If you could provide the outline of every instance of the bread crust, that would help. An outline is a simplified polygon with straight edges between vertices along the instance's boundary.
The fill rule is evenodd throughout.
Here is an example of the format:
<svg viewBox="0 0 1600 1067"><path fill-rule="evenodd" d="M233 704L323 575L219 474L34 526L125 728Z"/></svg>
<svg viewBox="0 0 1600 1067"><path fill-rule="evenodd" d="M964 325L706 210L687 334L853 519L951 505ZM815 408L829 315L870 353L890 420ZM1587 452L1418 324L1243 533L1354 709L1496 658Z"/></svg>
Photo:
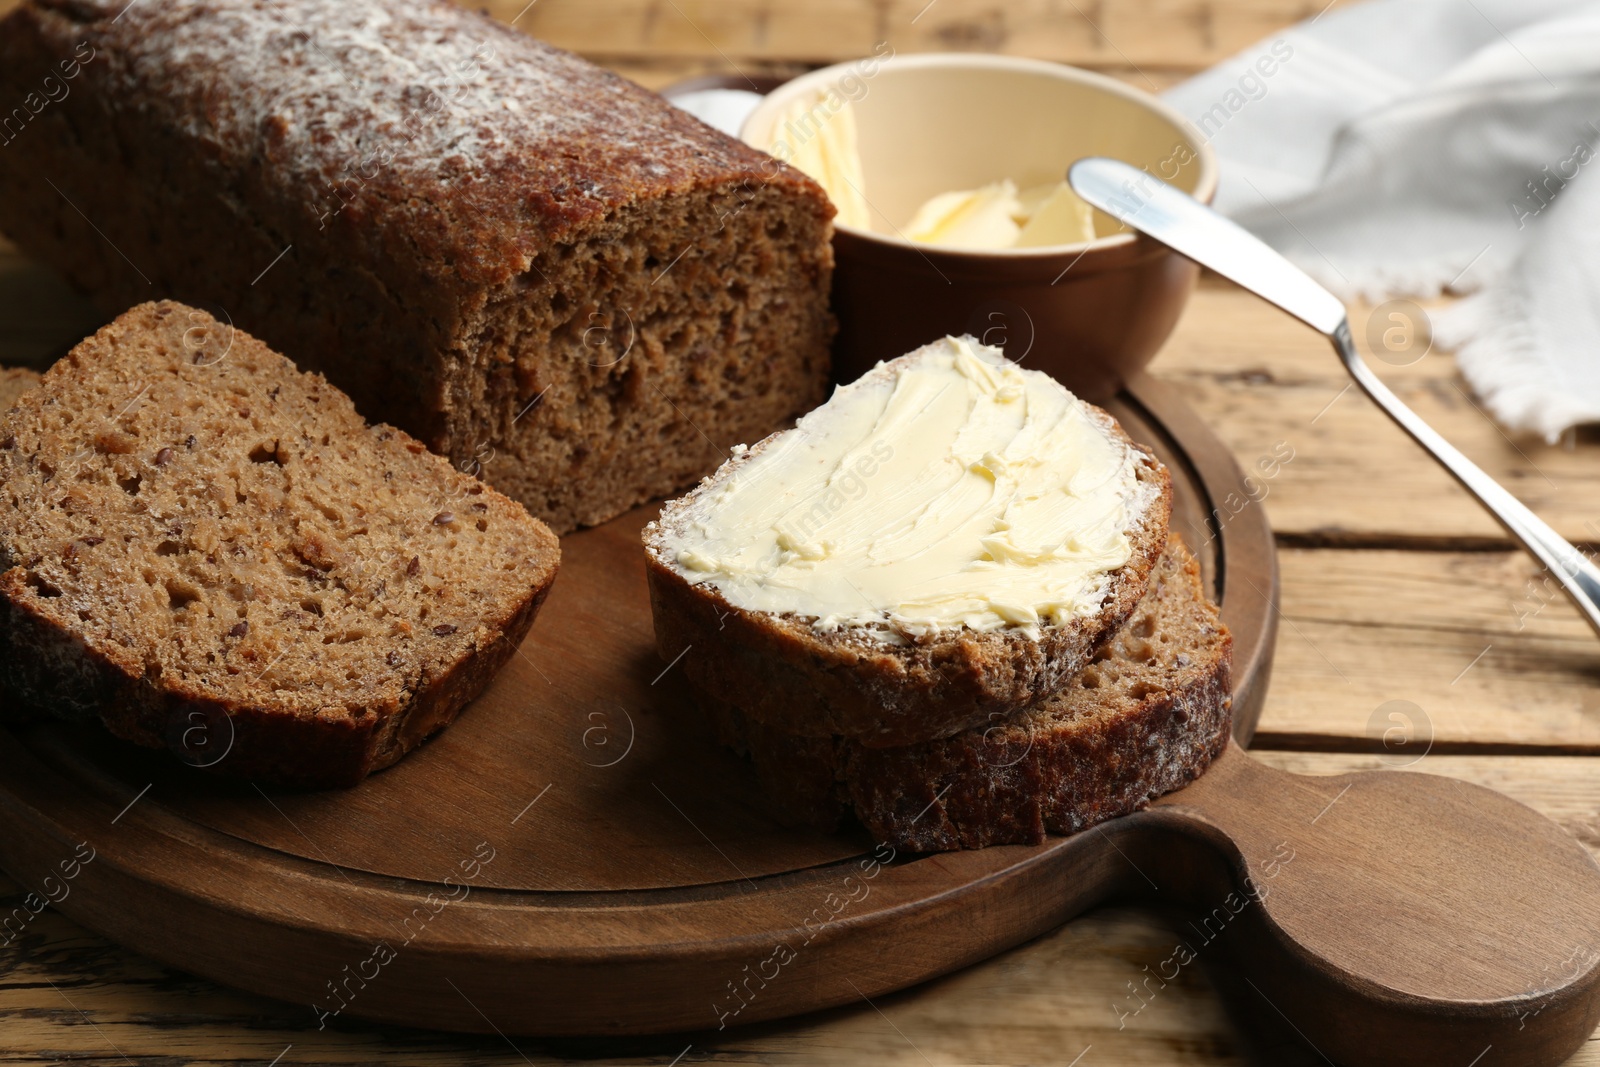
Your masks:
<svg viewBox="0 0 1600 1067"><path fill-rule="evenodd" d="M1177 589L1151 588L1151 597L1171 596L1199 606L1210 647L1181 672L1178 686L1137 697L1130 708L1111 716L1074 716L1071 687L1016 721L902 748L872 748L840 738L797 738L758 723L727 702L708 700L703 704L724 743L750 756L781 821L831 830L850 810L876 839L913 852L1041 843L1049 834L1071 834L1143 807L1152 799L1196 779L1226 746L1231 730L1231 637L1203 596L1199 565L1175 537L1159 582Z"/></svg>
<svg viewBox="0 0 1600 1067"><path fill-rule="evenodd" d="M0 575L0 692L6 699L0 722L16 723L51 717L81 722L99 718L111 733L146 748L165 749L210 773L297 788L322 789L347 787L394 763L455 720L462 709L484 689L524 641L550 589L550 582L535 590L492 634L444 676L431 681L404 703L360 709L331 709L313 716L285 716L260 707L219 700L201 692L154 683L144 676L142 664L116 656L113 650L93 648L54 621L28 610L24 570L19 567ZM214 744L227 749L213 764L202 746Z"/></svg>
<svg viewBox="0 0 1600 1067"><path fill-rule="evenodd" d="M305 788L345 787L396 761L450 722L485 687L525 638L560 568L556 537L513 502L449 467L400 430L371 425L361 428L384 446L370 455L373 480L400 458L437 469L437 477L484 502L488 514L521 524L520 545L529 563L503 595L483 604L473 626L449 637L464 642L444 663L426 667L388 695L358 706L295 707L272 699L270 685L260 687L259 700L219 693L169 672L154 672L138 639L88 638L56 597L43 597L34 583L39 569L17 554L9 529L0 532L0 565L11 564L0 576L0 722L48 715L78 722L102 721L112 733L142 746L169 749L186 762L216 774ZM138 306L74 350L45 381L40 398L29 397L0 424L0 449L15 449L25 422L59 403L49 386L59 372L62 387L72 387L77 364L117 360L122 349L143 344L165 354L180 347L193 310L171 302ZM232 334L233 358L263 352L266 383L272 374L299 375L288 361L243 333ZM205 326L220 334L220 325L206 318Z"/></svg>
<svg viewBox="0 0 1600 1067"><path fill-rule="evenodd" d="M1170 474L1149 449L1132 441L1107 411L1085 404L1101 425L1140 457L1135 471L1149 498L1129 535L1133 554L1113 575L1100 612L1043 628L1038 639L1012 631L979 632L966 629L939 631L896 646L848 629L825 634L797 616L739 609L711 585L691 583L668 562L666 544L673 523L697 494L726 477L778 437L773 435L722 467L690 494L665 506L660 519L646 526L647 572L659 655L667 662L679 662L696 691L738 707L745 715L777 731L803 737L843 736L870 747L895 747L953 735L970 727L997 722L1038 701L1078 672L1103 638L1119 628L1143 596L1148 578L1166 544L1172 499Z"/></svg>
<svg viewBox="0 0 1600 1067"><path fill-rule="evenodd" d="M464 469L467 463L561 532L679 489L715 465L715 447L769 432L821 397L828 377L831 205L817 183L616 75L447 0L174 0L130 5L122 0L26 0L0 23L0 90L26 120L0 131L0 228L32 257L61 271L111 315L157 293L206 307L330 378L369 419L398 425ZM70 90L45 106L41 83Z"/></svg>

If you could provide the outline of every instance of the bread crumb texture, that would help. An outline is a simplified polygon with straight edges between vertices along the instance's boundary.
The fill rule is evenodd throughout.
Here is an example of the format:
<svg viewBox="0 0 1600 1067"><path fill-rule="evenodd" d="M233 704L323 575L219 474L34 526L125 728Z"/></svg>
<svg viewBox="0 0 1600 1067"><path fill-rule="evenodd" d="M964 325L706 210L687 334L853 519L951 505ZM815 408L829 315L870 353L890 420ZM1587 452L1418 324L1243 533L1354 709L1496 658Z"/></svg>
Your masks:
<svg viewBox="0 0 1600 1067"><path fill-rule="evenodd" d="M167 302L137 306L65 357L0 420L0 594L4 599L0 677L8 701L66 714L101 714L114 731L148 745L168 745L192 709L229 717L233 752L217 768L285 780L351 779L397 757L448 718L488 679L481 657L524 632L558 565L556 537L519 505L458 471L402 431L366 424L343 394L240 331L184 305ZM266 752L320 737L337 739L350 753L331 756L338 773L319 773L316 753Z"/></svg>
<svg viewBox="0 0 1600 1067"><path fill-rule="evenodd" d="M707 698L737 706L747 717L786 734L815 738L841 736L875 747L896 747L949 736L970 728L1002 721L1057 691L1087 663L1091 652L1132 613L1167 542L1172 500L1171 475L1150 450L1132 441L1108 413L1084 403L1089 432L1104 434L1112 452L1129 460L1133 478L1117 533L1130 549L1124 564L1091 582L1081 611L1064 612L1037 628L1022 624L981 630L962 625L905 631L875 622L821 629L808 614L740 608L712 581L695 581L678 559L690 526L705 521L706 509L718 507L717 497L768 452L803 437L804 428L778 433L742 450L686 495L668 502L642 532L658 652L664 662L680 662L690 685ZM923 522L915 510L934 495L925 482L879 469L877 481L859 492L883 495L904 492L905 514ZM869 371L857 385L894 379L898 369L948 347L937 342ZM759 528L733 528L730 539L755 538ZM902 445L903 454L915 459L921 443ZM948 418L947 414L928 407L929 417Z"/></svg>
<svg viewBox="0 0 1600 1067"><path fill-rule="evenodd" d="M1226 745L1231 728L1232 637L1205 595L1199 564L1173 534L1138 607L1078 674L1062 688L1016 716L936 741L895 748L871 748L843 738L798 737L766 727L726 702L710 701L706 705L724 743L750 756L779 819L830 830L851 811L875 838L912 851L932 851L1042 842L1049 834L1071 834L1133 811L1197 778Z"/></svg>
<svg viewBox="0 0 1600 1067"><path fill-rule="evenodd" d="M0 414L10 408L21 395L37 386L41 377L39 373L31 369L12 367L0 367Z"/></svg>
<svg viewBox="0 0 1600 1067"><path fill-rule="evenodd" d="M762 437L822 400L829 372L832 207L816 183L619 76L447 0L32 0L15 8L0 31L0 89L19 100L64 63L77 64L71 94L40 113L0 158L0 229L30 256L59 270L113 311L163 291L226 310L231 320L348 393L364 416L396 425L517 500L559 532L603 521L705 475L732 444Z"/></svg>

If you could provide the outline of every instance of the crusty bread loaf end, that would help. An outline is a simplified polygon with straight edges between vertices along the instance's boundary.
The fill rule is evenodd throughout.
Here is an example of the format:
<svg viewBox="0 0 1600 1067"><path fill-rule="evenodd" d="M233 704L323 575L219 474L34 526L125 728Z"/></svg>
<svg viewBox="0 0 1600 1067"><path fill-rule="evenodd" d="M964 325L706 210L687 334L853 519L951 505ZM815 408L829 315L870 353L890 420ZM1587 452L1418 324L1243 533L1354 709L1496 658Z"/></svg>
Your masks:
<svg viewBox="0 0 1600 1067"><path fill-rule="evenodd" d="M58 269L113 315L154 293L211 309L341 387L368 418L400 426L564 532L681 488L713 468L727 449L778 428L822 399L829 371L832 204L812 180L702 123L637 85L446 0L26 0L0 24L0 95L30 104L0 116L0 229L31 256Z"/></svg>

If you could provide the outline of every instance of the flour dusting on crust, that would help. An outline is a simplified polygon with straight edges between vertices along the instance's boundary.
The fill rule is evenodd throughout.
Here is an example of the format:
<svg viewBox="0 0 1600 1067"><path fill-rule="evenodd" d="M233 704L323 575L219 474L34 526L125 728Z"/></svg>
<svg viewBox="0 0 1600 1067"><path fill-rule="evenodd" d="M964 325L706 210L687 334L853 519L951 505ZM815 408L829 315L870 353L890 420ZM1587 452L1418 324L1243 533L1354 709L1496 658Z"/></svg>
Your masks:
<svg viewBox="0 0 1600 1067"><path fill-rule="evenodd" d="M97 49L94 68L124 100L158 99L164 113L185 116L185 132L211 147L219 177L253 169L262 188L297 198L319 227L362 224L399 212L414 213L427 237L448 242L445 267L467 273L493 266L521 271L569 225L599 220L646 189L669 193L728 183L730 169L755 180L800 180L765 155L712 130L639 86L482 15L441 0L148 0L82 0L45 5L82 24L83 37Z"/></svg>

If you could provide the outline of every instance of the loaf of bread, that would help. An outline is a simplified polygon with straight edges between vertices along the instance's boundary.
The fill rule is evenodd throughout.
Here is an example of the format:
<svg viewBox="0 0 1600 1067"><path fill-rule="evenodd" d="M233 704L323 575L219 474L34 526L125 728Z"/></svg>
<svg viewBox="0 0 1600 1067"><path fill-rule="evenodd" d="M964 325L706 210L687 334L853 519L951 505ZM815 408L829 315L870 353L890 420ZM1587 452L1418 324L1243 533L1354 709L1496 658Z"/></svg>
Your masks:
<svg viewBox="0 0 1600 1067"><path fill-rule="evenodd" d="M695 120L644 89L446 0L26 0L0 24L0 95L12 109L0 117L0 231L93 295L109 314L154 297L179 297L251 332L348 393L367 418L396 424L563 532L688 485L714 467L728 447L775 430L822 399L828 372L831 205L815 182Z"/></svg>
<svg viewBox="0 0 1600 1067"><path fill-rule="evenodd" d="M4 412L24 393L36 387L40 379L39 373L28 368L0 367L0 412Z"/></svg>
<svg viewBox="0 0 1600 1067"><path fill-rule="evenodd" d="M452 720L518 647L554 577L559 559L556 537L518 504L459 471L400 430L365 423L342 393L244 333L184 305L165 302L137 306L66 355L0 419L0 703L9 717L31 709L80 720L101 719L115 734L224 774L308 787L345 786L394 761Z"/></svg>
<svg viewBox="0 0 1600 1067"><path fill-rule="evenodd" d="M1003 720L1064 685L1137 605L1167 537L1171 495L1169 472L1105 412L1078 400L1042 372L1022 370L971 338L948 338L884 364L840 391L796 426L741 452L691 492L669 503L644 532L658 652L683 670L696 691L782 733L819 738L846 737L867 746L903 746Z"/></svg>
<svg viewBox="0 0 1600 1067"><path fill-rule="evenodd" d="M850 810L876 839L908 851L934 851L1043 841L1047 834L1070 834L1132 811L1198 777L1227 744L1231 726L1231 638L1204 592L1199 566L1174 533L1140 606L1084 669L1061 690L1018 717L941 740L899 748L871 748L840 738L802 738L771 730L720 701L707 705L725 742L750 756L780 820L830 830Z"/></svg>

